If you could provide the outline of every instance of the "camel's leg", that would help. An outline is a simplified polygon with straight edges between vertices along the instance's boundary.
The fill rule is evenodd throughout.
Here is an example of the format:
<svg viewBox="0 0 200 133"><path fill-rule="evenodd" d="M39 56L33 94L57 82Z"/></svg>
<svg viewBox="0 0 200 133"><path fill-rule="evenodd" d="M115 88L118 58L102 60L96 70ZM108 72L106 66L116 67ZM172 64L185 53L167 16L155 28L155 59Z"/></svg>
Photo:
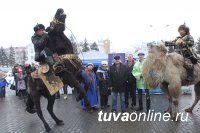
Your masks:
<svg viewBox="0 0 200 133"><path fill-rule="evenodd" d="M51 116L55 121L57 125L64 125L63 121L58 119L56 115L55 115L53 111L53 107L55 100L55 95L51 96L50 96L46 99L48 99L48 102L47 109Z"/></svg>
<svg viewBox="0 0 200 133"><path fill-rule="evenodd" d="M194 88L195 92L195 99L191 107L190 107L184 110L187 112L192 112L193 109L200 99L200 82L198 82L195 86Z"/></svg>
<svg viewBox="0 0 200 133"><path fill-rule="evenodd" d="M177 78L174 78L177 80L175 80L168 85L168 88L169 96L172 97L172 102L174 106L171 106L175 108L173 109L172 107L172 116L173 120L175 118L175 120L179 120L180 119L176 118L177 117L177 113L179 113L179 103L178 99L179 101L179 97L181 94L181 80Z"/></svg>
<svg viewBox="0 0 200 133"><path fill-rule="evenodd" d="M168 97L169 104L168 108L164 111L164 113L168 113L172 114L172 98L169 94L168 88L168 84L164 82L160 84L160 88L167 94L167 99Z"/></svg>
<svg viewBox="0 0 200 133"><path fill-rule="evenodd" d="M172 116L175 121L179 121L180 119L180 117L179 112L180 114L179 109L179 103L178 98L172 98L175 111L174 112L174 116Z"/></svg>
<svg viewBox="0 0 200 133"><path fill-rule="evenodd" d="M172 116L172 97L168 95L169 106L168 106L167 110L163 111L166 113L170 113Z"/></svg>
<svg viewBox="0 0 200 133"><path fill-rule="evenodd" d="M45 127L47 132L50 132L51 130L51 129L45 120L43 116L43 115L40 104L40 95L38 95L33 97L32 97L35 104L36 110L37 113L39 117L42 121L44 125L44 127Z"/></svg>

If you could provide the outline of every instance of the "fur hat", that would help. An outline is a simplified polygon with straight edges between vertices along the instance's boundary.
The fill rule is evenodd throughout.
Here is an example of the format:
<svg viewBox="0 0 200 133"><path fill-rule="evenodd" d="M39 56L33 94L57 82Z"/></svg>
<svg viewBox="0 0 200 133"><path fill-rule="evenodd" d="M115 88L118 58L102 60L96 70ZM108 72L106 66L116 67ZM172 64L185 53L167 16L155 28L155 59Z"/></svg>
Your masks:
<svg viewBox="0 0 200 133"><path fill-rule="evenodd" d="M114 58L115 60L119 60L120 58L119 54L118 56L117 54Z"/></svg>
<svg viewBox="0 0 200 133"><path fill-rule="evenodd" d="M183 30L187 33L185 34L190 34L189 30L189 26L188 28L185 24L181 25L180 25L178 29L178 33L180 30Z"/></svg>
<svg viewBox="0 0 200 133"><path fill-rule="evenodd" d="M37 31L42 29L45 30L45 26L42 24L36 24L38 25L34 26L34 28L33 28L36 33Z"/></svg>

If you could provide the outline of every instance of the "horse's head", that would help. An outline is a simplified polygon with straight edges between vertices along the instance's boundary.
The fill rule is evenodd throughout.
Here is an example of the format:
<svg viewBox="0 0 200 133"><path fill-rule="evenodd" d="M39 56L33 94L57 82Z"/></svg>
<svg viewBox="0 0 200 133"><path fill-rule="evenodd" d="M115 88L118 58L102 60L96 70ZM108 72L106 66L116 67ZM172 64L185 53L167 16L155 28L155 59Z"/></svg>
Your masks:
<svg viewBox="0 0 200 133"><path fill-rule="evenodd" d="M57 53L58 55L69 54L74 54L73 47L72 43L70 41L66 36L64 33L65 28L65 24L66 14L65 14L63 9L61 8L58 8L56 12L53 21L51 21L50 25L46 30L48 33L50 40L48 44L48 46L53 53Z"/></svg>
<svg viewBox="0 0 200 133"><path fill-rule="evenodd" d="M49 32L55 32L53 33L63 32L65 29L65 24L66 14L65 14L63 9L61 8L57 9L57 10L53 20L50 24L50 27L47 27L46 31Z"/></svg>
<svg viewBox="0 0 200 133"><path fill-rule="evenodd" d="M65 14L63 9L61 8L59 8L59 10L58 8L54 17L54 20L57 21L59 22L57 23L61 23L65 24L66 14Z"/></svg>

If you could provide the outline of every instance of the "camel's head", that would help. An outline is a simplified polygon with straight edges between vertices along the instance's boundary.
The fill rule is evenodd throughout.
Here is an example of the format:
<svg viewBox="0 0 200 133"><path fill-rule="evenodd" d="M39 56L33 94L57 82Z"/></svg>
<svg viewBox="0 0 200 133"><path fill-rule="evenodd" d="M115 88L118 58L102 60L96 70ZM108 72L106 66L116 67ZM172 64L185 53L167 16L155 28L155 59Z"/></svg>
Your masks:
<svg viewBox="0 0 200 133"><path fill-rule="evenodd" d="M163 45L153 45L149 46L149 52L147 57L143 65L142 70L142 74L146 83L148 88L156 88L158 84L162 81L165 68L166 64L166 56L167 50L165 46Z"/></svg>
<svg viewBox="0 0 200 133"><path fill-rule="evenodd" d="M164 44L158 44L156 45L150 45L149 48L149 53L156 54L158 56L162 55L166 55L167 51L167 50Z"/></svg>

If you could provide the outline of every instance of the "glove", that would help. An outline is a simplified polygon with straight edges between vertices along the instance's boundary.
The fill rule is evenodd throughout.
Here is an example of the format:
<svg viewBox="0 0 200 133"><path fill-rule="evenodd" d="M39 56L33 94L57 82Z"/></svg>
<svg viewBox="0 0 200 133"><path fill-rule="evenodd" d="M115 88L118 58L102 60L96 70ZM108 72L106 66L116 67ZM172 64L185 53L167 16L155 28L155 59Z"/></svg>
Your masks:
<svg viewBox="0 0 200 133"><path fill-rule="evenodd" d="M54 30L54 27L50 26L48 27L47 27L45 31L48 32L50 32Z"/></svg>
<svg viewBox="0 0 200 133"><path fill-rule="evenodd" d="M183 44L183 40L179 38L176 42L175 44L179 45Z"/></svg>

